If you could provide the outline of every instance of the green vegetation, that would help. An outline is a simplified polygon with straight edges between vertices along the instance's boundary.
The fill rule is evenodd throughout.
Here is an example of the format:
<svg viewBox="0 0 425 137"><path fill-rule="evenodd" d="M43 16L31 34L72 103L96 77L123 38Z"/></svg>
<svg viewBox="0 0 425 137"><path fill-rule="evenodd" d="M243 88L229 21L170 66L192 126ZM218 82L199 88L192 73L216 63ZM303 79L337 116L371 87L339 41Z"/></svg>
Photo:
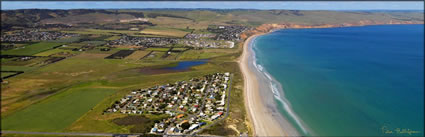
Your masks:
<svg viewBox="0 0 425 137"><path fill-rule="evenodd" d="M148 48L145 50L150 51L159 51L164 52L169 50L171 48Z"/></svg>
<svg viewBox="0 0 425 137"><path fill-rule="evenodd" d="M188 49L186 48L174 48L171 50L176 51L183 51Z"/></svg>
<svg viewBox="0 0 425 137"><path fill-rule="evenodd" d="M2 120L2 124L3 130L28 131L58 131L62 130L71 124L81 116L88 111L94 107L100 100L114 92L113 90L104 88L92 88L76 87L52 96L47 99L15 113L3 119Z"/></svg>
<svg viewBox="0 0 425 137"><path fill-rule="evenodd" d="M35 68L32 67L22 66L13 66L5 65L3 61L1 67L1 71L28 71Z"/></svg>
<svg viewBox="0 0 425 137"><path fill-rule="evenodd" d="M12 72L1 72L0 76L3 78L4 77L5 77L9 76L17 73Z"/></svg>
<svg viewBox="0 0 425 137"><path fill-rule="evenodd" d="M2 65L13 66L21 66L34 67L39 65L44 61L48 60L50 58L48 57L37 57L29 60L21 61L16 61L14 60L19 60L19 57L16 57L14 58L6 60L4 58L2 61Z"/></svg>
<svg viewBox="0 0 425 137"><path fill-rule="evenodd" d="M150 51L135 51L135 52L125 58L126 59L138 60L142 58L150 53Z"/></svg>
<svg viewBox="0 0 425 137"><path fill-rule="evenodd" d="M154 120L159 119L164 115L148 115L136 116L117 113L111 114L103 114L104 110L112 104L134 89L146 88L161 84L171 83L218 72L230 72L234 74L231 88L229 117L206 130L202 133L227 136L236 136L240 133L252 133L248 125L243 95L243 80L236 60L241 53L240 41L235 43L235 49L190 49L183 44L174 44L167 48L148 48L144 50L137 50L137 47L127 46L106 46L105 41L118 39L122 36L181 38L189 33L204 34L212 34L207 30L208 26L229 25L243 25L255 27L263 24L278 23L292 23L306 25L356 23L360 21L373 22L406 21L423 22L423 12L366 12L271 10L169 10L94 10L97 12L81 10L34 10L33 14L26 14L12 10L8 11L7 18L2 20L2 25L16 26L34 23L59 23L73 24L72 28L45 30L80 34L80 36L39 43L18 42L9 50L2 50L1 54L12 55L28 55L45 56L27 60L15 60L19 58L1 58L2 71L23 71L26 73L8 79L1 86L2 126L4 130L42 131L63 132L95 132L120 133L145 132L151 127ZM161 68L175 65L181 60L208 59L208 63L194 67L189 71L152 74L145 71L156 71ZM108 56L121 50L127 50L131 48L136 49L133 53L123 59L104 59ZM46 56L67 56L64 60L47 65L40 63L52 58ZM139 17L148 19L148 22L131 21ZM138 28L142 31L130 31L129 28ZM69 56L58 53L70 53L76 56ZM1 72L2 77L12 73ZM53 48L66 43L66 47ZM218 42L211 39L203 38L202 40ZM86 51L71 51L76 48ZM171 54L165 52L172 48ZM2 43L2 45L9 45L13 43ZM103 52L99 49L110 49ZM20 136L14 134L7 135Z"/></svg>
<svg viewBox="0 0 425 137"><path fill-rule="evenodd" d="M107 43L104 41L84 41L80 43L83 44L93 46L99 46Z"/></svg>
<svg viewBox="0 0 425 137"><path fill-rule="evenodd" d="M106 39L104 40L116 40L122 37L119 36L112 36Z"/></svg>
<svg viewBox="0 0 425 137"><path fill-rule="evenodd" d="M153 52L143 59L144 60L160 60L166 53L165 52L157 51L153 51Z"/></svg>
<svg viewBox="0 0 425 137"><path fill-rule="evenodd" d="M79 41L81 38L82 37L66 37L68 38L64 38L56 40L48 41L51 42L55 42L66 43L70 43Z"/></svg>
<svg viewBox="0 0 425 137"><path fill-rule="evenodd" d="M64 137L63 135L59 135L43 134L10 134L2 133L2 136L9 137ZM91 136L75 136L78 137L93 137ZM96 136L99 137L103 137L101 136ZM106 137L108 136L103 136Z"/></svg>
<svg viewBox="0 0 425 137"><path fill-rule="evenodd" d="M45 42L39 42L41 43L31 44L33 45L24 46L23 48L7 50L8 51L1 51L1 54L6 55L33 55L37 53L51 49L54 47L60 46L61 45L65 43L61 43Z"/></svg>
<svg viewBox="0 0 425 137"><path fill-rule="evenodd" d="M138 33L138 31L122 30L109 30L93 29L86 29L82 30L71 30L61 31L67 33L85 34L90 34L107 35L114 35L127 34L131 35L132 34Z"/></svg>
<svg viewBox="0 0 425 137"><path fill-rule="evenodd" d="M78 53L76 51L68 50L57 48L56 49L48 50L34 55L37 56L47 56L54 55L60 53L65 53L74 54Z"/></svg>
<svg viewBox="0 0 425 137"><path fill-rule="evenodd" d="M164 119L168 117L168 115L158 115L160 116L152 115L147 115L139 116L132 115L128 116L125 116L127 117L113 119L112 122L118 125L122 126L126 126L130 127L130 132L133 133L148 133L153 126L155 121Z"/></svg>
<svg viewBox="0 0 425 137"><path fill-rule="evenodd" d="M186 51L181 55L177 58L180 60L189 60L200 59L204 59L216 57L228 55L236 52L234 51L236 50L228 49L203 49L201 50L192 50Z"/></svg>
<svg viewBox="0 0 425 137"><path fill-rule="evenodd" d="M177 58L180 54L181 53L172 52L164 59L171 60L177 60ZM167 54L168 54L168 53L167 52Z"/></svg>

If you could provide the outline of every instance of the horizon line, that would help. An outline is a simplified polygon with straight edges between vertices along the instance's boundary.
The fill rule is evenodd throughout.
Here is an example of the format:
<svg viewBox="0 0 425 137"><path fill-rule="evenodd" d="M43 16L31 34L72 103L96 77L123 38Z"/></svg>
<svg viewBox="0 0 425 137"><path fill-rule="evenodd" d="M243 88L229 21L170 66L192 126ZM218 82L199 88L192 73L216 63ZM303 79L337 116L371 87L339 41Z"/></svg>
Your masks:
<svg viewBox="0 0 425 137"><path fill-rule="evenodd" d="M20 9L1 9L1 11L10 10L257 10L261 11L274 10L283 10L302 11L424 11L424 9L349 9L345 10L329 9L310 9L312 10L306 9L263 9L243 8L72 8L68 9L60 8L56 9L52 8L24 8Z"/></svg>

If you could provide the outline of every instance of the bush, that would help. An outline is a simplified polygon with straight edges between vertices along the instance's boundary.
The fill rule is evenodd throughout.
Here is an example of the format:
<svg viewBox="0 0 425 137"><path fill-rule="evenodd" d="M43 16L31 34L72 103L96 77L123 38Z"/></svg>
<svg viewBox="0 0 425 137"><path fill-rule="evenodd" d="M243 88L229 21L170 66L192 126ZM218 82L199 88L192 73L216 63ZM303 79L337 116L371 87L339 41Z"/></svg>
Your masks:
<svg viewBox="0 0 425 137"><path fill-rule="evenodd" d="M191 125L187 122L184 123L180 126L184 129L188 129L190 126Z"/></svg>

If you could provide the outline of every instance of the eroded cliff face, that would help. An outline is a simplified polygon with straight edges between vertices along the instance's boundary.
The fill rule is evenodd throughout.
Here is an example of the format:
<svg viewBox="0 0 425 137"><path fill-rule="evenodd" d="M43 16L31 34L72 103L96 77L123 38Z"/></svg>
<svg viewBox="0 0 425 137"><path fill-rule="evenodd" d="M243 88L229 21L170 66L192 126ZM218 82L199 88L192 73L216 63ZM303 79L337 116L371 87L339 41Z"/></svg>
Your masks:
<svg viewBox="0 0 425 137"><path fill-rule="evenodd" d="M424 22L422 21L409 21L391 20L387 22L383 22L367 20L360 20L362 21L352 23L332 24L327 24L307 25L290 23L274 24L264 24L259 26L252 30L247 31L241 34L241 39L245 39L250 36L258 34L262 34L274 31L279 29L292 28L323 28L342 27L358 26L373 25L393 24L424 24Z"/></svg>

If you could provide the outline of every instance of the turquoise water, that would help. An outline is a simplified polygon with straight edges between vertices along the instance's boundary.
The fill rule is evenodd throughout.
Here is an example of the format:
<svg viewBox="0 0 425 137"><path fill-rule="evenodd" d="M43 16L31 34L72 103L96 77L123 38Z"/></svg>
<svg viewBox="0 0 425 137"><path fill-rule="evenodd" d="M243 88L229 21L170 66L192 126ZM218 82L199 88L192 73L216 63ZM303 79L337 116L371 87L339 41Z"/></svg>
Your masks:
<svg viewBox="0 0 425 137"><path fill-rule="evenodd" d="M279 82L283 88L281 97L288 101L293 111L301 122L296 122L293 116L288 115L288 111L278 102L280 112L289 119L296 128L305 135L322 136L410 136L424 136L424 130L424 25L381 25L373 26L315 29L287 29L278 31L258 37L254 42L254 48L257 64L263 66L265 70ZM397 132L397 129L415 131L414 133ZM306 128L304 133L300 127Z"/></svg>

